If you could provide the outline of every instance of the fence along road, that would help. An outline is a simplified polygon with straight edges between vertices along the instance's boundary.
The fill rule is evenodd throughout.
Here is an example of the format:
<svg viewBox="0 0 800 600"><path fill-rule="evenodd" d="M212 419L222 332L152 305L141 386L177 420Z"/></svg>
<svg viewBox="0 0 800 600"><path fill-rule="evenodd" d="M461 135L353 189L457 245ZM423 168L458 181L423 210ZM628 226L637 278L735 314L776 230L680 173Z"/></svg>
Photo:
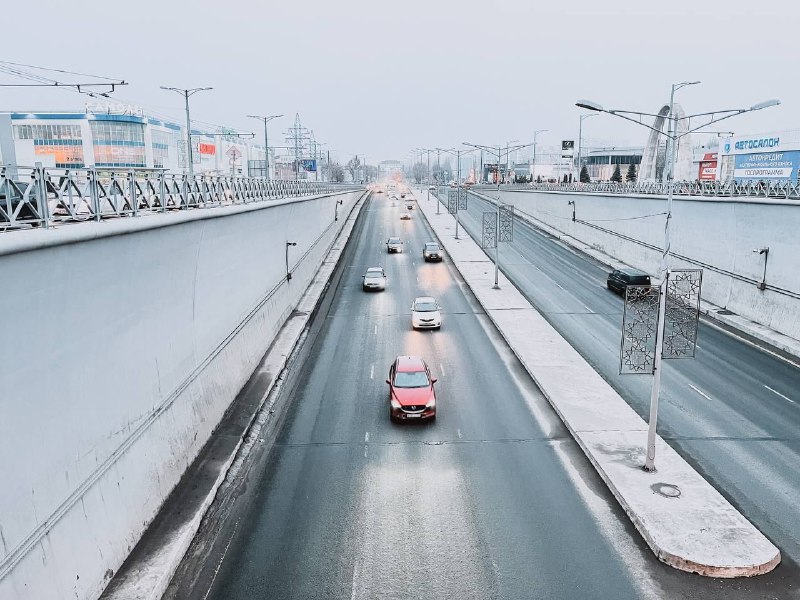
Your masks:
<svg viewBox="0 0 800 600"><path fill-rule="evenodd" d="M170 173L156 169L54 169L38 166L2 166L0 170L0 232L40 227L47 228L63 223L136 216L176 210L242 204L344 191L362 186L302 180L269 180L262 178L209 175L189 175Z"/></svg>

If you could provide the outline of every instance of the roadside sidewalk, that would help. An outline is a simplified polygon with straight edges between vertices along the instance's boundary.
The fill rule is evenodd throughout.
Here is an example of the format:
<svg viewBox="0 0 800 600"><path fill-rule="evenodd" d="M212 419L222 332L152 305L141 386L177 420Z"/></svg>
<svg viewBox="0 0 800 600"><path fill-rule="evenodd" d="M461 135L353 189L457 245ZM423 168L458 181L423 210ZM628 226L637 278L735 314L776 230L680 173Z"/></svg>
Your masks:
<svg viewBox="0 0 800 600"><path fill-rule="evenodd" d="M642 470L648 426L617 393L545 320L501 272L499 280L500 290L493 289L494 265L480 247L467 235L455 240L455 219L444 211L437 216L435 197L428 202L424 193L418 195L418 206L438 237L447 254L512 350L537 384L652 550L660 560L678 569L707 576L727 578L763 574L775 568L781 560L780 551L664 441L657 437L656 462L658 470L652 474Z"/></svg>
<svg viewBox="0 0 800 600"><path fill-rule="evenodd" d="M775 349L779 352L788 355L788 357L779 357L792 362L798 362L791 359L800 359L800 341L775 331L767 327L704 300L700 301L700 312L707 317L709 324L739 337L745 342L765 350ZM521 218L567 245L580 251L612 269L626 268L633 266L622 262L539 220L534 216L515 207L515 214ZM493 203L495 198L472 190L471 193Z"/></svg>

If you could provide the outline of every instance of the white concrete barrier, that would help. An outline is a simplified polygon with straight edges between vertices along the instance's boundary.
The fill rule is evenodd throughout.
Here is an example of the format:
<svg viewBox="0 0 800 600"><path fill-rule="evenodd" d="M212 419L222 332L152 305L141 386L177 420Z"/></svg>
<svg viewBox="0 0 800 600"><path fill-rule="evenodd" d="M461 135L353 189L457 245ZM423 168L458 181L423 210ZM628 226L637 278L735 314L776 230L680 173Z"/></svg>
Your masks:
<svg viewBox="0 0 800 600"><path fill-rule="evenodd" d="M361 191L243 206L199 210L0 236L0 383L0 457L3 467L0 483L0 599L96 599L204 444L295 306L320 265L343 220L334 223L335 200L344 200L339 213L345 215L361 195ZM286 277L286 241L298 244L289 248L290 282Z"/></svg>
<svg viewBox="0 0 800 600"><path fill-rule="evenodd" d="M680 197L674 199L671 232L673 258L670 265L674 268L703 268L703 299L795 339L800 339L800 276L797 259L800 252L800 203L783 200ZM663 243L665 197L505 190L500 192L501 199L550 226L625 263L657 275ZM752 250L769 247L765 291L757 287L763 276L765 256ZM480 187L477 192L492 198L496 198L499 192ZM574 201L576 221L572 221L572 207L568 201Z"/></svg>

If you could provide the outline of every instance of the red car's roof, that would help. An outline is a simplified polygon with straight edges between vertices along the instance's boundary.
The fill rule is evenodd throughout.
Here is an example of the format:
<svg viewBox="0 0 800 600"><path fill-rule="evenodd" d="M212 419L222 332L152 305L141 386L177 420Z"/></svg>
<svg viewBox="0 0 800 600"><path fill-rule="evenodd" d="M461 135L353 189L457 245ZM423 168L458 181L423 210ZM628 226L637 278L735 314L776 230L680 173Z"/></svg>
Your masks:
<svg viewBox="0 0 800 600"><path fill-rule="evenodd" d="M413 356L399 356L397 359L397 371L402 372L416 372L425 370L425 364L422 358Z"/></svg>

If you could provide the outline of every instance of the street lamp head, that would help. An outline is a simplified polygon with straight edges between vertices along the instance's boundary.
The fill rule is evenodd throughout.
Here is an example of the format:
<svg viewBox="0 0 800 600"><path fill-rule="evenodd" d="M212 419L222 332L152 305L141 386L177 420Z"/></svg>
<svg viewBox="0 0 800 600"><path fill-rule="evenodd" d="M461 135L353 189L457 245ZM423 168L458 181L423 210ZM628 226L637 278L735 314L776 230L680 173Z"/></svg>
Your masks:
<svg viewBox="0 0 800 600"><path fill-rule="evenodd" d="M750 107L749 111L754 111L763 109L779 105L780 101L776 99L771 99L756 104Z"/></svg>
<svg viewBox="0 0 800 600"><path fill-rule="evenodd" d="M595 102L589 100L583 99L575 103L577 107L583 108L589 110L600 112L604 111L603 107L599 104Z"/></svg>
<svg viewBox="0 0 800 600"><path fill-rule="evenodd" d="M287 241L286 243L287 247L290 246L295 246L298 244L295 242L289 242Z"/></svg>

